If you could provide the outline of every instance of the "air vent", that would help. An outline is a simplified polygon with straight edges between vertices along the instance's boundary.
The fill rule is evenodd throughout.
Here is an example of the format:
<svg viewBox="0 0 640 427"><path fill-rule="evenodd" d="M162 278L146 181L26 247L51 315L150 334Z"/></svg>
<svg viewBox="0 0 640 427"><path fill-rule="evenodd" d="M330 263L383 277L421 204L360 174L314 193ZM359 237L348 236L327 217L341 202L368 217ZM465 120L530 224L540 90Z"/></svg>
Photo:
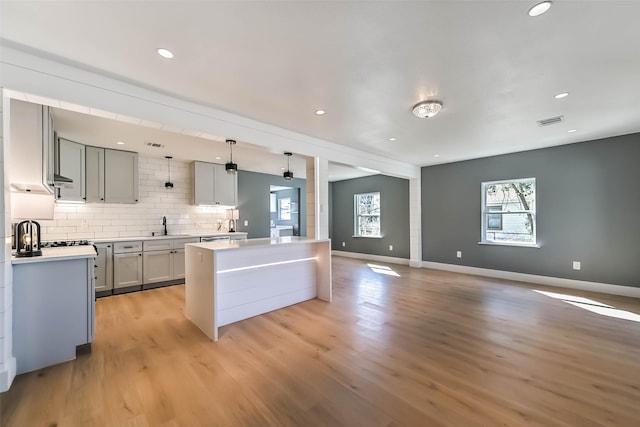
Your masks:
<svg viewBox="0 0 640 427"><path fill-rule="evenodd" d="M145 145L155 148L164 148L165 146L165 145L153 142L146 142Z"/></svg>
<svg viewBox="0 0 640 427"><path fill-rule="evenodd" d="M542 127L548 126L556 124L563 122L563 116L556 116L558 117L554 117L537 121L538 125Z"/></svg>

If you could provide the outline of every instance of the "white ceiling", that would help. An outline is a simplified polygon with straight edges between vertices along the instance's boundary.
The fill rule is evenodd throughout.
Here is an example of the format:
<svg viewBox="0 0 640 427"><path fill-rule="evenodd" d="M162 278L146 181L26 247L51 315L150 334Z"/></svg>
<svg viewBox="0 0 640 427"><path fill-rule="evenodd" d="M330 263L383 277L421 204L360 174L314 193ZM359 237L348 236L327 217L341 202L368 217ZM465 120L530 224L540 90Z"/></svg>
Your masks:
<svg viewBox="0 0 640 427"><path fill-rule="evenodd" d="M549 13L533 19L526 14L535 1L323 1L273 2L201 1L1 2L1 38L162 92L321 139L417 165L428 165L551 146L640 131L640 24L640 1L555 1ZM410 114L412 105L424 99L437 99L445 103L442 112L433 119L417 119ZM564 123L542 128L535 121L563 114ZM170 48L176 56L168 61L155 54L158 47ZM569 91L569 97L556 101L554 94ZM328 111L323 117L313 114L318 107Z"/></svg>

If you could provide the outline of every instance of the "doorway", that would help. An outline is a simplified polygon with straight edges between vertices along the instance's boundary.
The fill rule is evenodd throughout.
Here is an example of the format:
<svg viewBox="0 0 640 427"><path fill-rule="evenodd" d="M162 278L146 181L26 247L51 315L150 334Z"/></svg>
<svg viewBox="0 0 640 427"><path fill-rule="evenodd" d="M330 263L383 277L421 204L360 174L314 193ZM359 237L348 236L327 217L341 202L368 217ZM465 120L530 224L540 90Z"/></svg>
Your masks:
<svg viewBox="0 0 640 427"><path fill-rule="evenodd" d="M300 211L299 207L300 193L300 189L296 187L275 186L271 184L270 189L270 237L295 236L300 236Z"/></svg>

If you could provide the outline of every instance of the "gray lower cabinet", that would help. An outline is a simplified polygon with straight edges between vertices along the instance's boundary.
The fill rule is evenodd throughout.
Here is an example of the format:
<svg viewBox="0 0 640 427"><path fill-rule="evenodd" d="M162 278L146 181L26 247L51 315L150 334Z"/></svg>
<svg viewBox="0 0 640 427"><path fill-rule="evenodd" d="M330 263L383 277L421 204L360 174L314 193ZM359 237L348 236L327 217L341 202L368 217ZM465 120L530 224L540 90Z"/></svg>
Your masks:
<svg viewBox="0 0 640 427"><path fill-rule="evenodd" d="M95 261L95 290L96 296L103 296L111 293L114 285L113 278L113 243L100 243L95 245L97 251L97 255Z"/></svg>
<svg viewBox="0 0 640 427"><path fill-rule="evenodd" d="M199 238L182 238L180 239L164 239L145 241L143 245L144 250L143 255L143 280L145 285L176 281L185 278L185 271L184 245L188 243L195 243L199 241Z"/></svg>
<svg viewBox="0 0 640 427"><path fill-rule="evenodd" d="M138 241L134 242L122 242L114 243L113 267L114 273L114 290L128 287L141 286L143 282L143 266L142 243Z"/></svg>
<svg viewBox="0 0 640 427"><path fill-rule="evenodd" d="M173 257L173 275L174 279L183 279L186 277L185 260L185 249L180 249L174 250Z"/></svg>
<svg viewBox="0 0 640 427"><path fill-rule="evenodd" d="M163 250L159 251L143 252L143 278L144 284L163 282L173 280L173 250Z"/></svg>
<svg viewBox="0 0 640 427"><path fill-rule="evenodd" d="M93 340L95 304L93 291L94 285L94 260L92 257L53 261L43 261L13 265L13 353L16 358L16 372L20 374L70 360L75 359L77 346L89 343Z"/></svg>

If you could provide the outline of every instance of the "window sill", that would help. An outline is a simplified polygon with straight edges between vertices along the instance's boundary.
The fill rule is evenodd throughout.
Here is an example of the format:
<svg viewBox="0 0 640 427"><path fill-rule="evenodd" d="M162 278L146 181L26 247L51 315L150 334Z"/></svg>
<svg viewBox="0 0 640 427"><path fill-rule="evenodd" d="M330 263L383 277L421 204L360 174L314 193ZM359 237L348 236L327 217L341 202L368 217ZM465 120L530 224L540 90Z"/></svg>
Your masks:
<svg viewBox="0 0 640 427"><path fill-rule="evenodd" d="M354 235L351 237L356 238L367 238L378 239L382 239L382 236L366 236Z"/></svg>
<svg viewBox="0 0 640 427"><path fill-rule="evenodd" d="M501 246L523 247L534 248L538 248L542 247L538 244L526 243L516 243L502 242L482 241L477 243L480 245Z"/></svg>

